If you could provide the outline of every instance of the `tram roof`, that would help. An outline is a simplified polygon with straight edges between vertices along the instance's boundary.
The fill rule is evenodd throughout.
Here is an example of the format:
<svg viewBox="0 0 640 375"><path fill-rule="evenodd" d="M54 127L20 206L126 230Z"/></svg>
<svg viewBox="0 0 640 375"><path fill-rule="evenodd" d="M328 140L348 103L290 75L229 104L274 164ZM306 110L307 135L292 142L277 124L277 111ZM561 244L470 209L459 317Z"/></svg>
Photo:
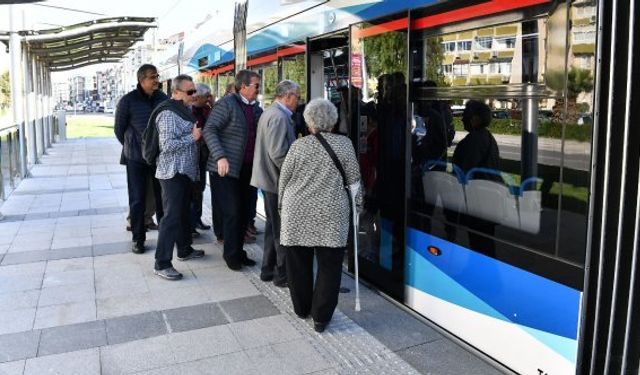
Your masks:
<svg viewBox="0 0 640 375"><path fill-rule="evenodd" d="M19 31L17 34L21 35L23 48L27 48L33 54L37 56L38 60L43 61L50 71L64 71L78 68L93 64L117 62L127 53L136 42L142 41L146 32L151 28L156 27L155 18L147 17L110 17L52 29ZM9 32L0 32L0 39L9 47Z"/></svg>

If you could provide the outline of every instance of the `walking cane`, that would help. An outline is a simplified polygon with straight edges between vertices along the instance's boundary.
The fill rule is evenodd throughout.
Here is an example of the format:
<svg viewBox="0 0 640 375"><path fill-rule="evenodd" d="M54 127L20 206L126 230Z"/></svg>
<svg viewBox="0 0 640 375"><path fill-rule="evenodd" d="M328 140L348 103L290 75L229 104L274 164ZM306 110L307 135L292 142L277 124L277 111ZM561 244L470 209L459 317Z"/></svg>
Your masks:
<svg viewBox="0 0 640 375"><path fill-rule="evenodd" d="M359 312L361 310L360 306L359 285L359 277L358 254L358 223L359 219L358 214L356 207L356 197L360 187L360 182L353 183L349 187L350 191L353 222L353 233L354 255L355 279L355 311Z"/></svg>

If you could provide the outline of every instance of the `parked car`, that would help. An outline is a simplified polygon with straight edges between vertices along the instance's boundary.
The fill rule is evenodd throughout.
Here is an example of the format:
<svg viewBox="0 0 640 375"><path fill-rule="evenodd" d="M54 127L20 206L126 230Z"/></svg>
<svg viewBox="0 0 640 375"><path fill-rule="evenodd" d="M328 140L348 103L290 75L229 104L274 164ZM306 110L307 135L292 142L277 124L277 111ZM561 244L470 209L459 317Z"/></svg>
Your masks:
<svg viewBox="0 0 640 375"><path fill-rule="evenodd" d="M593 119L591 115L589 114L581 114L577 121L578 126L579 125L592 125L593 123Z"/></svg>
<svg viewBox="0 0 640 375"><path fill-rule="evenodd" d="M96 112L100 112L104 113L105 111L105 107L103 106L98 106Z"/></svg>
<svg viewBox="0 0 640 375"><path fill-rule="evenodd" d="M104 109L104 113L114 113L115 111L116 110L112 107L105 107Z"/></svg>
<svg viewBox="0 0 640 375"><path fill-rule="evenodd" d="M506 119L510 118L509 114L507 111L503 110L492 111L492 117L498 119Z"/></svg>

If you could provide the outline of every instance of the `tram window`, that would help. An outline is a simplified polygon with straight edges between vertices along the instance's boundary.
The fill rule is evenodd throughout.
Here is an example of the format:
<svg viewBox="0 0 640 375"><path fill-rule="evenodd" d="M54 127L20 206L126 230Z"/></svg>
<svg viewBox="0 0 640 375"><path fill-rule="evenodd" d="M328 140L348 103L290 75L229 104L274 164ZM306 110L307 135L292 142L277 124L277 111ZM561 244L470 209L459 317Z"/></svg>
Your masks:
<svg viewBox="0 0 640 375"><path fill-rule="evenodd" d="M355 26L352 30L351 47L351 106L359 116L352 116L358 137L358 154L364 190L364 210L361 215L360 240L360 253L364 259L388 271L401 274L404 267L402 241L404 234L404 206L405 198L404 173L407 126L407 103L406 99L407 85L407 30L390 31L370 34L373 24L365 23ZM384 22L377 29L384 29ZM374 278L381 278L379 272Z"/></svg>
<svg viewBox="0 0 640 375"><path fill-rule="evenodd" d="M251 69L255 71L261 75L261 80L260 93L258 99L262 108L266 108L272 104L275 97L275 89L278 83L278 79L277 64L272 62L271 64L259 66L260 67L251 67Z"/></svg>
<svg viewBox="0 0 640 375"><path fill-rule="evenodd" d="M233 72L229 72L227 73L219 74L218 76L217 99L219 99L225 96L227 88L228 85L234 83L234 77Z"/></svg>
<svg viewBox="0 0 640 375"><path fill-rule="evenodd" d="M290 80L295 82L300 85L300 95L301 93L300 101L301 103L306 102L306 74L305 55L303 54L294 56L286 57L282 59L282 71L283 75L282 79Z"/></svg>
<svg viewBox="0 0 640 375"><path fill-rule="evenodd" d="M571 120L573 110L566 111L563 98L553 94L561 82L544 76L548 55L546 47L548 29L546 18L527 21L437 35L415 31L411 35L412 72L409 102L412 110L411 165L409 216L419 229L498 259L519 257L514 248L580 266L584 260L584 233L588 205L590 129L580 130L577 121ZM586 83L581 93L568 95L572 109L577 102L592 102ZM443 42L457 39L458 52L452 53L445 48ZM474 38L476 42L461 54L460 45L462 39ZM455 139L449 144L447 138L448 121L455 127ZM524 91L527 86L540 92L536 97L528 97ZM452 116L454 107L463 110L462 116ZM584 73L575 71L575 79L580 80ZM491 92L482 86L496 86Z"/></svg>

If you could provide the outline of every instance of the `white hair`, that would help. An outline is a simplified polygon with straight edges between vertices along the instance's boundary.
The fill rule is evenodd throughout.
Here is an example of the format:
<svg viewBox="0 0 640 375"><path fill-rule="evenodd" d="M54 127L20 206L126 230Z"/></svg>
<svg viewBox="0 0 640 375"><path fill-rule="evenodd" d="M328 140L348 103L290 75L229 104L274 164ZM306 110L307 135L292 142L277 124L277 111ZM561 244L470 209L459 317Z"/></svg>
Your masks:
<svg viewBox="0 0 640 375"><path fill-rule="evenodd" d="M305 121L310 129L314 129L318 132L330 132L335 125L338 119L338 113L334 104L330 101L325 99L318 98L310 101L306 106L303 115Z"/></svg>
<svg viewBox="0 0 640 375"><path fill-rule="evenodd" d="M196 95L200 97L207 97L211 94L211 90L209 86L203 83L197 83L196 86Z"/></svg>
<svg viewBox="0 0 640 375"><path fill-rule="evenodd" d="M278 98L282 98L288 95L293 94L298 94L300 89L299 85L296 83L292 81L288 80L284 80L277 84L275 91L275 96Z"/></svg>

